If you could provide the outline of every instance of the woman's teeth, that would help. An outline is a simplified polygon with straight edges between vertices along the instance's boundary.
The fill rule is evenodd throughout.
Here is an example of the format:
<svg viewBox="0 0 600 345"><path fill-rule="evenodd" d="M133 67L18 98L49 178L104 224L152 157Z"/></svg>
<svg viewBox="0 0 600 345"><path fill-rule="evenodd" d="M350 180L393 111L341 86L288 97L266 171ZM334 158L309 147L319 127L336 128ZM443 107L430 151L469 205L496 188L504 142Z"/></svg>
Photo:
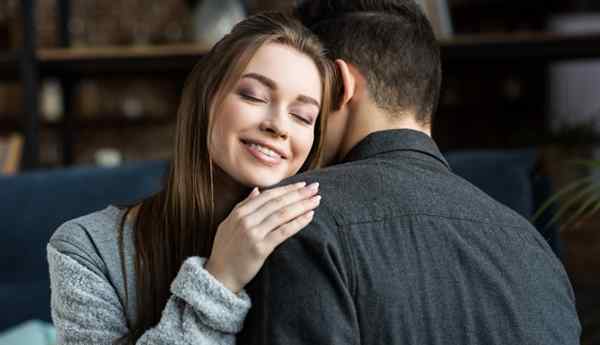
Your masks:
<svg viewBox="0 0 600 345"><path fill-rule="evenodd" d="M274 151L270 149L260 145L252 143L250 143L249 146L270 157L275 158L280 158L280 155L278 154Z"/></svg>

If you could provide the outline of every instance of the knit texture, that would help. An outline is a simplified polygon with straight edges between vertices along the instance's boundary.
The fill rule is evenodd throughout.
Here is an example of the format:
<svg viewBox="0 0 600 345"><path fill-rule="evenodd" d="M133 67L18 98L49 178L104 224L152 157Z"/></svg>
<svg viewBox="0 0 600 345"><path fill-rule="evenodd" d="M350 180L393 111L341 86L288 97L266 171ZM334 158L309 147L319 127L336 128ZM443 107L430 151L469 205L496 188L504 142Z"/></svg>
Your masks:
<svg viewBox="0 0 600 345"><path fill-rule="evenodd" d="M110 344L128 333L128 320L135 321L135 313L125 311L123 282L118 281L122 276L118 251L111 253L107 251L115 248L117 240L116 229L121 213L114 207L63 224L56 232L47 247L51 286L52 317L57 331L57 343L66 345L85 344ZM204 269L205 258L190 257L183 264L171 285L171 296L157 325L143 334L136 344L235 344L235 334L241 330L244 319L251 305L248 295L243 291L238 295L231 292ZM128 274L129 308L135 307L135 279L130 271L133 253L129 242L125 252Z"/></svg>

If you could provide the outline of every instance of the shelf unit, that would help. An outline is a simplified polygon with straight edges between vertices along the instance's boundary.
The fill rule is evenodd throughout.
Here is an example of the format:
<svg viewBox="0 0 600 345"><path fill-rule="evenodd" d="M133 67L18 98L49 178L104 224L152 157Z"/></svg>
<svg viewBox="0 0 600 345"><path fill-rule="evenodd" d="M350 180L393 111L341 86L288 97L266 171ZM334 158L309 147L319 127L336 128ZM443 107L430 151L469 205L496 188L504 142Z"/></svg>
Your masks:
<svg viewBox="0 0 600 345"><path fill-rule="evenodd" d="M138 118L129 118L118 114L108 115L104 114L102 117L96 118L89 118L75 119L74 126L77 129L109 129L114 127L114 124L118 122L121 128L136 128L150 126L162 126L170 123L171 119L167 117L151 117L142 115ZM16 131L21 128L21 124L17 115L11 114L1 114L0 119L2 127L10 131ZM53 121L41 120L39 124L40 128L49 129L60 129L63 124L59 121Z"/></svg>
<svg viewBox="0 0 600 345"><path fill-rule="evenodd" d="M38 58L40 62L40 72L42 76L48 76L61 77L65 75L78 77L89 76L95 76L106 73L119 73L129 75L155 73L161 74L170 73L187 74L208 49L199 45L165 45L163 46L129 47L80 48L46 49L38 51Z"/></svg>
<svg viewBox="0 0 600 345"><path fill-rule="evenodd" d="M154 78L176 78L183 79L208 48L196 45L177 45L133 47L70 48L70 35L67 23L70 16L70 0L57 0L58 20L56 24L59 29L60 48L35 50L34 13L35 0L22 0L21 5L23 20L23 45L17 51L0 53L0 80L21 80L24 92L24 116L21 121L0 118L0 127L20 127L25 134L24 169L35 169L39 164L39 143L40 127L57 129L62 132L62 159L65 166L73 163L73 147L77 130L83 127L99 127L108 128L116 119L125 126L144 126L144 120L128 120L121 116L114 115L102 120L77 119L72 111L73 90L78 81L84 78L111 75L131 76L150 75ZM447 70L460 65L516 62L523 63L545 63L557 61L600 57L600 34L592 35L566 36L544 33L528 33L524 34L482 35L459 36L440 42L444 64ZM64 116L60 123L48 125L41 120L37 98L40 79L48 77L59 78L62 87ZM157 123L162 124L161 120L149 120L148 124Z"/></svg>
<svg viewBox="0 0 600 345"><path fill-rule="evenodd" d="M164 73L176 72L187 73L209 48L197 45L165 45L161 46L135 47L73 48L42 49L37 54L41 76L61 77L65 75L92 76L105 72L131 74ZM444 63L449 64L472 62L505 62L513 60L543 62L591 58L600 57L600 34L562 36L553 34L538 33L534 34L461 36L440 42ZM14 59L5 62L0 58L0 65L15 63Z"/></svg>

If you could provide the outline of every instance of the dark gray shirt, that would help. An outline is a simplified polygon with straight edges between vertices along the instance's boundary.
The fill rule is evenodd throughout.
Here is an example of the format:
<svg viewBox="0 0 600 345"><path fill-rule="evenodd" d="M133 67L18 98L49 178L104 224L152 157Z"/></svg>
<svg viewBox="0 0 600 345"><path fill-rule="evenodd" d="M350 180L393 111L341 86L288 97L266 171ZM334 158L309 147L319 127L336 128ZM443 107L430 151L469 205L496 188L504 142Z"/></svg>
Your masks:
<svg viewBox="0 0 600 345"><path fill-rule="evenodd" d="M351 150L341 164L296 176L284 182L302 181L319 181L323 199L311 224L275 251L254 281L247 287L254 304L238 337L238 344L324 345L383 344L511 344L578 344L581 330L576 313L573 291L564 268L535 228L525 219L453 173L431 138L419 132L408 130L391 130L371 134Z"/></svg>

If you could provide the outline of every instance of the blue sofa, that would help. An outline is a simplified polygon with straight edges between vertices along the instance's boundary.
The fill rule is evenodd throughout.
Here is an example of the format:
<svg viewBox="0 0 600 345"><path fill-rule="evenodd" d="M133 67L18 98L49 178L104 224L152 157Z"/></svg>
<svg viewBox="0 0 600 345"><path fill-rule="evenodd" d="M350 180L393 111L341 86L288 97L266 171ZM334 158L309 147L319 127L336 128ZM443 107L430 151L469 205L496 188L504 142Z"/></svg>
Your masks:
<svg viewBox="0 0 600 345"><path fill-rule="evenodd" d="M64 221L104 208L108 204L128 204L151 194L160 188L167 163L163 161L148 161L128 164L117 168L75 168L53 171L28 173L12 177L0 177L0 216L2 220L0 232L0 305L3 311L0 315L0 331L28 320L35 319L50 321L49 297L49 282L45 247L53 231ZM532 150L513 151L483 151L453 152L446 155L454 171L505 204L528 217L549 193L548 180L535 174L536 151ZM559 254L559 243L556 230L538 227L551 245Z"/></svg>

